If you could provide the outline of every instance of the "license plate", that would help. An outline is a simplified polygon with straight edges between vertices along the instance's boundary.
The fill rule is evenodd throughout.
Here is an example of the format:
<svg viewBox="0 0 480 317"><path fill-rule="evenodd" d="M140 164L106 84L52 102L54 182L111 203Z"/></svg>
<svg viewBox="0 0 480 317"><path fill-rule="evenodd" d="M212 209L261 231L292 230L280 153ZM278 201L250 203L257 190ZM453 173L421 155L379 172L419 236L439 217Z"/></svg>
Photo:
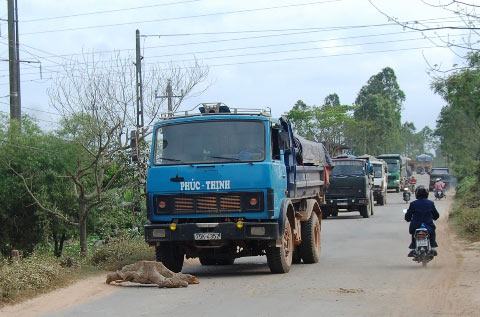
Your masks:
<svg viewBox="0 0 480 317"><path fill-rule="evenodd" d="M338 202L337 205L340 206L346 206L349 204L346 202Z"/></svg>
<svg viewBox="0 0 480 317"><path fill-rule="evenodd" d="M423 240L416 240L416 243L417 247L424 247L428 246L428 241L425 239L421 239Z"/></svg>
<svg viewBox="0 0 480 317"><path fill-rule="evenodd" d="M194 239L197 240L221 240L221 233L214 233L208 232L210 233L195 233L194 235Z"/></svg>

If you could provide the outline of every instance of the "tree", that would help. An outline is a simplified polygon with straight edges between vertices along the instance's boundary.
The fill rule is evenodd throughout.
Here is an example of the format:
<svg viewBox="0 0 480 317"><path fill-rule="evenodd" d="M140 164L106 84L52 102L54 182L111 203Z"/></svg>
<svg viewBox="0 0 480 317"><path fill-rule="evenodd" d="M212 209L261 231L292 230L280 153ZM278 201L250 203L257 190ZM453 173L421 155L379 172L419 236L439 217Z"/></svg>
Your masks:
<svg viewBox="0 0 480 317"><path fill-rule="evenodd" d="M352 107L347 105L342 105L337 94L333 93L326 97L322 106L309 106L300 100L296 103L288 113L288 117L293 124L298 134L310 140L318 142L323 142L330 154L334 155L338 153L341 147L345 145L346 139L346 131L352 122L351 113Z"/></svg>
<svg viewBox="0 0 480 317"><path fill-rule="evenodd" d="M62 219L78 225L81 252L84 256L87 252L87 221L92 211L99 209L106 204L110 192L133 185L139 187L134 175L137 165L131 163L130 158L129 131L136 128L135 105L136 97L135 74L131 59L122 59L118 54L109 59L97 59L96 54L83 55L83 60L75 60L64 65L63 74L55 79L49 93L51 104L62 115L61 128L57 133L58 138L68 143L72 148L71 159L75 162L61 171L53 170L54 177L66 181L76 202L71 207L59 206L53 197L47 197L35 189L28 181L29 177L35 178L38 171L21 172L12 168L21 179L30 195L41 209ZM145 99L144 112L146 129L139 134L138 142L142 143L153 121L157 119L162 109L163 102L155 102L155 90L165 85L165 78L173 80L173 86L183 91L182 100L189 95L200 82L205 79L208 72L197 63L190 68L172 67L162 72L157 68L144 71ZM74 217L66 208L74 210Z"/></svg>
<svg viewBox="0 0 480 317"><path fill-rule="evenodd" d="M63 179L54 177L55 173L61 173L68 164L72 163L68 144L51 134L43 133L29 118L25 117L22 120L22 128L16 127L18 123L13 120L9 126L6 118L0 118L4 124L0 125L4 130L0 129L0 140L4 141L0 145L0 199L2 203L0 207L0 247L3 253L15 248L28 252L32 251L34 246L40 242L54 241L54 254L59 257L62 253L63 243L76 223L71 219L73 206L75 202L71 194L71 186ZM45 210L37 206L35 198L44 201L55 201L56 205L65 210L65 214L60 214L52 210ZM36 193L36 197L31 197L29 192L32 188Z"/></svg>
<svg viewBox="0 0 480 317"><path fill-rule="evenodd" d="M386 67L380 72L369 79L366 85L361 88L356 99L355 104L354 117L357 124L351 136L354 141L356 153L368 153L374 155L392 151L399 151L401 146L400 132L401 128L401 112L402 104L405 99L405 94L399 87L396 76L392 68Z"/></svg>
<svg viewBox="0 0 480 317"><path fill-rule="evenodd" d="M442 109L437 122L437 128L435 133L440 139L440 149L454 165L455 170L460 177L471 175L473 171L480 181L480 142L478 142L480 135L480 92L478 88L480 85L480 64L477 53L471 55L468 61L468 68L456 71L445 77L437 78L434 82L432 86L435 92L439 94L447 103Z"/></svg>

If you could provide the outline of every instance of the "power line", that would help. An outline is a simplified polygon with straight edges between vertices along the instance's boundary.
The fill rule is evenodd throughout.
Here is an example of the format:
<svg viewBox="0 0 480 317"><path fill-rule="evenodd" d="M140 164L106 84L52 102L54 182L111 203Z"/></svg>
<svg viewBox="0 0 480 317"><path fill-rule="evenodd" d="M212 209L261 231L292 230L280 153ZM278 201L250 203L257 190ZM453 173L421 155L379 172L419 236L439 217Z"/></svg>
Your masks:
<svg viewBox="0 0 480 317"><path fill-rule="evenodd" d="M117 9L106 10L87 12L75 14L58 16L39 18L30 19L24 20L20 20L20 22L25 23L50 20L64 19L69 18L76 17L93 15L111 13L126 11L136 10L140 9L160 7L191 3L195 2L204 1L202 0L190 0L186 1L182 1L165 3L150 5L133 7Z"/></svg>
<svg viewBox="0 0 480 317"><path fill-rule="evenodd" d="M415 50L423 49L438 48L438 46L432 46L426 46L407 48L386 50L368 51L364 52L348 53L337 54L312 56L298 57L277 59L261 60L241 62L230 63L211 65L208 66L212 67L231 66L238 65L253 64L262 63L279 62L288 61L303 60L323 58L333 57L348 56L365 55L381 53L395 52L399 52Z"/></svg>
<svg viewBox="0 0 480 317"><path fill-rule="evenodd" d="M388 25L392 24L385 24L359 25L351 26L339 26L324 28L305 28L305 30L314 30L312 31L293 33L287 33L267 35L248 37L224 39L195 42L182 43L147 47L144 49L148 49L177 46L183 46L199 44L203 44L223 42L245 40L264 38L270 37L287 36L293 35L327 31L328 30L337 29L375 27ZM72 60L65 57L70 56L81 55L82 53L66 54L53 54L50 52L24 44L21 46L25 46L48 55L41 57L36 54L37 58L42 58L60 66L60 64L49 59L49 57L58 57L70 62ZM134 49L120 49L116 50L101 51L89 53L83 53L88 55L98 53L98 54L110 52L131 51ZM373 36L379 36L382 34L373 34L375 35L357 36L337 38L335 40L361 38ZM384 35L389 35L414 32L415 31L407 31L405 32L400 32L384 33ZM441 18L427 19L431 21L442 19L446 22L451 22L445 20L446 16ZM291 44L313 42L316 41L305 41L301 42L294 42ZM182 53L178 55L186 55L191 53ZM325 40L316 40L320 42ZM259 48L260 46L250 48ZM251 30L252 32L256 32L255 30ZM241 33L245 31L237 31ZM283 44L279 44L279 46L283 46ZM301 28L296 30L302 30ZM250 32L249 30L244 32ZM273 46L276 44L270 44ZM229 48L224 50L230 50ZM7 44L0 42L5 45ZM195 52L190 54L195 54ZM335 39L328 39L333 40Z"/></svg>
<svg viewBox="0 0 480 317"><path fill-rule="evenodd" d="M415 37L417 38L398 39L381 41L367 42L339 45L334 45L310 48L303 48L287 50L281 50L262 52L248 53L231 55L215 56L200 58L200 60L221 59L226 58L241 57L252 56L287 53L306 51L318 50L336 48L341 48L358 46L383 44L413 41L424 40L424 37ZM161 61L150 63L146 64L154 65L158 63L181 63L194 61L199 59L185 59L187 60ZM233 49L213 50L207 52L218 52L228 50L238 50L243 48L231 48ZM52 66L48 68L53 70L46 71L45 73L60 73L60 71L56 71L51 68L56 66ZM325 39L317 41L312 41L314 42L333 41L341 38L335 39ZM163 54L158 56L152 56L149 58L163 57ZM31 75L37 73L26 73L22 75ZM262 47L269 47L269 45L259 46ZM198 52L191 52L191 54L200 53ZM461 34L455 36L463 36ZM389 33L384 34L389 36ZM176 54L179 55L185 55L183 54ZM368 37L367 35L362 37ZM277 44L271 46L277 46ZM2 75L1 77L7 75Z"/></svg>
<svg viewBox="0 0 480 317"><path fill-rule="evenodd" d="M258 60L241 62L237 62L218 64L213 64L207 66L211 67L216 67L231 66L262 63L281 62L295 61L324 58L335 57L347 56L368 55L380 53L400 52L418 50L423 49L442 48L438 46L432 45L430 46L424 46L404 48L397 49L379 50L359 52L347 53L324 55L319 55L299 57L272 59ZM186 66L184 67L180 67L177 69L191 69L193 66ZM59 79L68 78L68 76L62 76L55 79ZM168 70L172 68L162 68L159 70ZM53 80L54 78L48 78L49 80ZM4 85L7 83L2 83L0 85Z"/></svg>
<svg viewBox="0 0 480 317"><path fill-rule="evenodd" d="M156 22L161 22L177 20L197 18L224 15L236 14L271 10L287 8L306 6L314 5L345 1L343 0L326 0L322 1L319 1L303 3L297 3L285 5L273 6L260 8L237 10L218 12L176 17L163 18L161 19L143 20L119 23L94 25L79 27L71 28L55 29L40 31L22 33L23 36L28 35L62 32L71 31L76 31L90 29L112 27L118 26L133 25Z"/></svg>
<svg viewBox="0 0 480 317"><path fill-rule="evenodd" d="M247 53L231 55L215 56L199 58L202 60L215 59L238 57L275 54L285 53L306 51L326 49L352 47L356 46L371 45L404 42L421 40L425 40L425 37L416 37L418 38L399 39L384 41L366 42L340 45L336 45L319 47L307 48L303 48L287 50L280 50L264 52ZM178 63L194 61L197 59L189 59L185 60L175 60L171 61L159 62L157 63L171 63L169 62ZM159 57L170 56L187 55L187 53L183 53L179 54L161 55L153 56L148 57L150 58L155 58ZM217 52L242 49L244 48L233 48L231 49L222 49L218 50L204 51L205 52ZM204 52L192 52L189 54L193 55L198 54ZM317 41L311 41L314 42L318 42L329 41L327 40L321 40ZM279 46L284 44L277 44L271 46ZM258 47L269 47L268 45ZM466 34L458 35L456 36L461 36ZM448 36L451 38L452 36Z"/></svg>
<svg viewBox="0 0 480 317"><path fill-rule="evenodd" d="M398 23L383 23L379 24L351 25L342 26L322 27L295 28L260 30L249 30L225 32L209 32L209 34L231 34L254 33L285 32L278 34L270 34L257 36L241 37L191 42L178 43L144 47L144 49L149 49L173 47L186 46L202 44L220 43L225 42L249 40L261 39L266 38L308 34L322 32L336 31L343 30L368 28L390 26L398 26ZM24 44L22 45L46 54L44 57L58 57L66 60L70 60L65 57L70 57L82 55L88 55L110 53L128 51L133 51L136 49L128 48L77 53L59 54L55 54ZM404 23L411 23L417 21L424 22L429 22L440 21L444 23L450 23L459 22L458 18L452 17L439 17L427 19L407 21ZM182 34L172 34L160 35L163 36L175 36L200 35L203 33L184 33Z"/></svg>

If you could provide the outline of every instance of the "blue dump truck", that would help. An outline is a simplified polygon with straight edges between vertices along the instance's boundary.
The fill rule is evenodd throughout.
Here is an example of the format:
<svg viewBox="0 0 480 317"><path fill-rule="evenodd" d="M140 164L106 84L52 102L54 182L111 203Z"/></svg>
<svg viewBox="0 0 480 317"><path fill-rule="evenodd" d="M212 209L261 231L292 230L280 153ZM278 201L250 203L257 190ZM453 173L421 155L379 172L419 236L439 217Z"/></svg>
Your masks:
<svg viewBox="0 0 480 317"><path fill-rule="evenodd" d="M324 175L329 159L322 144L308 141L294 135L292 127L286 118L274 119L265 111L232 109L222 104L199 104L199 113L184 112L181 116L171 114L154 126L146 184L148 222L145 226L145 241L156 247L156 259L175 272L181 271L185 258L199 258L202 265L232 265L237 257L266 255L269 268L274 273L287 273L294 262L317 263L320 255L321 207L324 203Z"/></svg>

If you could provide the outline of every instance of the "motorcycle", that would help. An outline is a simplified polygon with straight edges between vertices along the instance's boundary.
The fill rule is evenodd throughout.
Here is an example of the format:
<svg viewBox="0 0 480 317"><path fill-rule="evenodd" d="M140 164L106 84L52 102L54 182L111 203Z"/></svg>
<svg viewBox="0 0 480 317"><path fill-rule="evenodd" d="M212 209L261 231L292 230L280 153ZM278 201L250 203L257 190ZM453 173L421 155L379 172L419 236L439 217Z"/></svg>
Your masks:
<svg viewBox="0 0 480 317"><path fill-rule="evenodd" d="M414 234L415 240L415 248L413 257L413 261L418 262L416 263L421 263L423 267L426 267L427 263L433 259L436 255L436 251L431 249L429 234L427 228L422 224L421 228L416 229Z"/></svg>
<svg viewBox="0 0 480 317"><path fill-rule="evenodd" d="M434 190L434 194L435 200L440 200L445 197L444 191L442 190Z"/></svg>
<svg viewBox="0 0 480 317"><path fill-rule="evenodd" d="M405 203L408 203L410 201L411 197L411 193L409 189L410 188L405 187L403 191L403 201L404 199Z"/></svg>

